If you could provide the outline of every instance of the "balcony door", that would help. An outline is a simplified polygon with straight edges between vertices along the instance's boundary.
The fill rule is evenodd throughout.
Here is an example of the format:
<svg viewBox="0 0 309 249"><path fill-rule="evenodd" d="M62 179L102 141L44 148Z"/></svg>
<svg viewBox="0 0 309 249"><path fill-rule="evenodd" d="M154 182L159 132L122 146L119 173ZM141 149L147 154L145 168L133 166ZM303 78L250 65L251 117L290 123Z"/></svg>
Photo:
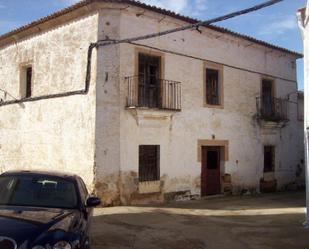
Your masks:
<svg viewBox="0 0 309 249"><path fill-rule="evenodd" d="M143 107L156 108L160 107L160 63L161 65L160 57L156 56L152 56L143 54L139 54L139 66L138 73L139 71L138 92L138 98L139 106Z"/></svg>
<svg viewBox="0 0 309 249"><path fill-rule="evenodd" d="M262 83L262 100L261 98L262 104L262 114L266 117L272 117L274 114L274 101L273 103L274 95L274 90L273 81L269 80L263 80Z"/></svg>

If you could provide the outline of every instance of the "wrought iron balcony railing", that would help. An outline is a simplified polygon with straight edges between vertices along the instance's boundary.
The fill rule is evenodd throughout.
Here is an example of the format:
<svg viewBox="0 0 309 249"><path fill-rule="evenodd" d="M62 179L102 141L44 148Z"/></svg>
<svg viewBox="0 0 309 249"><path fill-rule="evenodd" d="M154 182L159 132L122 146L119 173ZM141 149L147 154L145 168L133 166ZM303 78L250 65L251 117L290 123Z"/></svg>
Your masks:
<svg viewBox="0 0 309 249"><path fill-rule="evenodd" d="M264 99L261 97L257 97L256 100L257 110L258 114L258 118L265 121L277 122L288 121L288 101L285 99L278 98Z"/></svg>
<svg viewBox="0 0 309 249"><path fill-rule="evenodd" d="M129 108L138 107L153 108L169 110L180 111L181 109L181 83L174 81L161 79L157 79L149 77L148 78L141 76L131 76L125 78L126 83L128 88L127 97L127 107Z"/></svg>

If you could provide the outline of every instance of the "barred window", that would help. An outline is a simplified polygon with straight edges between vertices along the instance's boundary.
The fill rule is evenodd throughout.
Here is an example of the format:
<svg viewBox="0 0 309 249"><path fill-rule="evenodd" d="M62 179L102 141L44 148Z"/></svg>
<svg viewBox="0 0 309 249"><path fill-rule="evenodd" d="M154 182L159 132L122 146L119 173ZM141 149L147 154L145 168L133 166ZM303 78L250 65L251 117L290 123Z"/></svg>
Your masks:
<svg viewBox="0 0 309 249"><path fill-rule="evenodd" d="M158 145L140 145L139 148L139 180L140 182L151 181L156 181L160 180L160 146Z"/></svg>

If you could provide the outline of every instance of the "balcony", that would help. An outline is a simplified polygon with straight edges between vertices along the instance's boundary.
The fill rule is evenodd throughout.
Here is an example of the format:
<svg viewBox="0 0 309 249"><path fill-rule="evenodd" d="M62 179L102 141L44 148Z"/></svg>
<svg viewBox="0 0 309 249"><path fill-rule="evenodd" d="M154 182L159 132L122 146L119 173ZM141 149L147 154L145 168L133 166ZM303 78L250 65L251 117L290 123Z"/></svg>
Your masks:
<svg viewBox="0 0 309 249"><path fill-rule="evenodd" d="M257 111L257 115L258 119L263 121L270 122L279 123L288 121L288 102L286 99L276 98L269 98L264 100L260 97L256 98Z"/></svg>
<svg viewBox="0 0 309 249"><path fill-rule="evenodd" d="M180 82L162 79L150 78L146 78L142 76L132 76L124 78L126 82L127 88L127 108L136 108L155 109L175 111L181 111L181 84Z"/></svg>

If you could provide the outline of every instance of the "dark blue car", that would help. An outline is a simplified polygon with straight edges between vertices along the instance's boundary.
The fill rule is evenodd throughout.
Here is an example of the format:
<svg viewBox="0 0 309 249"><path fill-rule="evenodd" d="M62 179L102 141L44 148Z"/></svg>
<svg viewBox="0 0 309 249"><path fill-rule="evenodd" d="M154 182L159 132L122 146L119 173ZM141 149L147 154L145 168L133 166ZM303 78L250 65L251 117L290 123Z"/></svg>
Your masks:
<svg viewBox="0 0 309 249"><path fill-rule="evenodd" d="M100 204L100 200L95 197L89 197L87 190L83 181L79 176L59 173L47 172L18 171L3 173L0 177L0 249L89 249L89 230L90 220L92 213L92 207L96 206Z"/></svg>

